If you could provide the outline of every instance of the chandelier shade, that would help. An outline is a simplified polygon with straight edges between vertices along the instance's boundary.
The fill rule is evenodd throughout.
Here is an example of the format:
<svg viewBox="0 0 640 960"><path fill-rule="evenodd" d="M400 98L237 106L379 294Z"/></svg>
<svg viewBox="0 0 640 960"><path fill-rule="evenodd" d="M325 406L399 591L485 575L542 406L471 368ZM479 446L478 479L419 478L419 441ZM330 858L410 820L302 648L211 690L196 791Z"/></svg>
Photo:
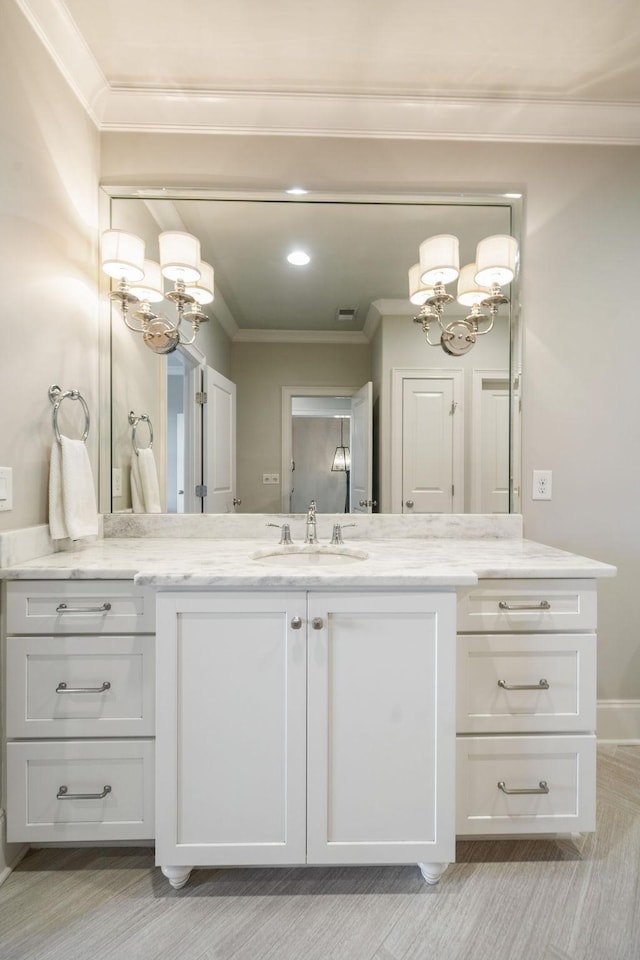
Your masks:
<svg viewBox="0 0 640 960"><path fill-rule="evenodd" d="M201 305L205 305L214 301L214 269L212 265L203 261L199 261L200 277L198 281L194 284L187 284L187 292L193 297L195 301Z"/></svg>
<svg viewBox="0 0 640 960"><path fill-rule="evenodd" d="M150 303L160 303L164 298L164 293L162 277L160 266L157 262L146 259L144 261L144 275L140 280L130 284L130 291L141 300Z"/></svg>
<svg viewBox="0 0 640 960"><path fill-rule="evenodd" d="M112 229L103 232L101 239L101 263L103 271L112 278L129 282L140 281L144 275L144 241L137 236L118 229Z"/></svg>
<svg viewBox="0 0 640 960"><path fill-rule="evenodd" d="M457 279L459 272L459 243L458 238L452 235L437 235L426 239L419 246L420 279L423 284L434 286L438 283L445 285Z"/></svg>
<svg viewBox="0 0 640 960"><path fill-rule="evenodd" d="M496 235L485 238L478 243L476 251L476 262L477 270L475 279L478 284L489 286L496 284L500 287L511 282L515 276L518 245L515 237L503 235Z"/></svg>
<svg viewBox="0 0 640 960"><path fill-rule="evenodd" d="M466 307L472 307L480 303L491 294L490 287L482 286L476 282L475 278L477 271L477 267L475 263L469 263L463 267L458 278L457 295L456 300L462 305Z"/></svg>
<svg viewBox="0 0 640 960"><path fill-rule="evenodd" d="M200 241L192 235L181 231L164 231L158 237L161 271L163 276L174 282L195 283L200 279Z"/></svg>
<svg viewBox="0 0 640 960"><path fill-rule="evenodd" d="M423 283L420 278L421 274L420 264L416 263L408 270L409 284L409 298L411 303L415 305L422 306L433 293L434 287Z"/></svg>

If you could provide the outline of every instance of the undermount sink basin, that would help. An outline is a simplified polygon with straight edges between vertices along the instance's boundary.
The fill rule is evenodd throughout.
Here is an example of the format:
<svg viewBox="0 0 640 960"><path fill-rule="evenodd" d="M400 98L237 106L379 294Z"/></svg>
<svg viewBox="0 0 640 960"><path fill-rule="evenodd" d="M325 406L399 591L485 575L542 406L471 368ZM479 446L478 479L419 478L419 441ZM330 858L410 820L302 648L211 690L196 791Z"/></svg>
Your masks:
<svg viewBox="0 0 640 960"><path fill-rule="evenodd" d="M251 559L264 564L303 567L350 564L367 559L368 555L365 551L348 547L325 545L302 545L284 545L268 549L260 550L251 555Z"/></svg>

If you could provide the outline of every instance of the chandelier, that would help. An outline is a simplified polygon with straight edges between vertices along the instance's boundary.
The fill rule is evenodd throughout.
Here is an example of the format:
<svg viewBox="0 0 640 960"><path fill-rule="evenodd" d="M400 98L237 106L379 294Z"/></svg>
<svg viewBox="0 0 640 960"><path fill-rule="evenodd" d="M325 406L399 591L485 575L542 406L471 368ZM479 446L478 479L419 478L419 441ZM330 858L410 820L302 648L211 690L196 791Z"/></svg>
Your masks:
<svg viewBox="0 0 640 960"><path fill-rule="evenodd" d="M517 270L518 246L515 237L502 235L488 236L477 244L475 261L459 269L459 242L457 237L450 235L437 235L423 241L419 249L419 262L409 269L409 284L410 302L421 307L421 312L412 319L421 325L427 342L430 346L440 346L450 355L459 356L469 352L479 337L491 331L500 305L510 301L501 289L512 281ZM464 307L471 308L466 317L446 321L443 307L455 300ZM456 298L447 291L446 286L458 279ZM431 326L437 326L438 338L434 341L430 337Z"/></svg>
<svg viewBox="0 0 640 960"><path fill-rule="evenodd" d="M195 340L200 324L208 320L201 307L214 299L214 267L200 259L200 243L196 237L182 231L165 231L158 236L160 263L144 258L145 244L139 236L115 229L104 231L101 240L101 262L103 271L119 284L110 294L110 299L119 303L125 324L131 330L142 335L144 343L157 354L170 354L180 344L192 344ZM177 317L173 322L163 315L152 312L150 304L159 303L165 299L172 301L176 308ZM164 292L163 277L173 282L173 290ZM184 328L187 323L191 325L190 333L185 334Z"/></svg>

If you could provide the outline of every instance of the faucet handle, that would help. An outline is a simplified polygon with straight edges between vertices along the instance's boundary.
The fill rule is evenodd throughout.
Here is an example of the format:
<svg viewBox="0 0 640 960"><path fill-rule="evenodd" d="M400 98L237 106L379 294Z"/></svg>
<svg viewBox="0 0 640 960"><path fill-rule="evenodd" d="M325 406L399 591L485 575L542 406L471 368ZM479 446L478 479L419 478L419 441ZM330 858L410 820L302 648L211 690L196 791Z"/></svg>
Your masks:
<svg viewBox="0 0 640 960"><path fill-rule="evenodd" d="M293 542L291 538L290 529L290 525L286 522L281 525L273 522L267 522L266 526L271 527L275 527L281 530L281 538L279 543L285 545L291 545Z"/></svg>
<svg viewBox="0 0 640 960"><path fill-rule="evenodd" d="M349 527L355 527L357 524L354 522L346 524L342 524L338 523L334 524L333 529L331 541L331 545L340 545L344 543L342 535L342 530Z"/></svg>

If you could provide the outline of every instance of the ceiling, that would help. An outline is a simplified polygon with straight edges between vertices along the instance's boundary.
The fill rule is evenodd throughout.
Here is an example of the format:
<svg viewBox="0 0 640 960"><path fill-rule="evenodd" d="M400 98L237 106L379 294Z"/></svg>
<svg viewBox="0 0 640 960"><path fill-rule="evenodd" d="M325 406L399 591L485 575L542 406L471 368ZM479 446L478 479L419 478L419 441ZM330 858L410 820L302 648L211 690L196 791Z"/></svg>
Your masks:
<svg viewBox="0 0 640 960"><path fill-rule="evenodd" d="M294 0L237 0L222 5L203 0L102 0L16 0L101 130L177 130L544 141L640 143L640 4L635 0L545 0L520 5L510 0L394 0Z"/></svg>

